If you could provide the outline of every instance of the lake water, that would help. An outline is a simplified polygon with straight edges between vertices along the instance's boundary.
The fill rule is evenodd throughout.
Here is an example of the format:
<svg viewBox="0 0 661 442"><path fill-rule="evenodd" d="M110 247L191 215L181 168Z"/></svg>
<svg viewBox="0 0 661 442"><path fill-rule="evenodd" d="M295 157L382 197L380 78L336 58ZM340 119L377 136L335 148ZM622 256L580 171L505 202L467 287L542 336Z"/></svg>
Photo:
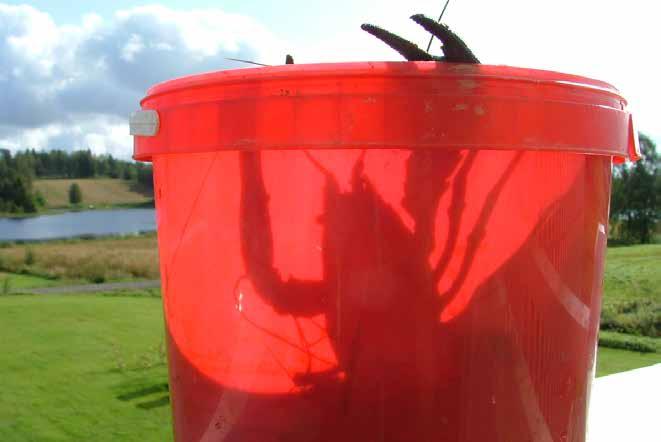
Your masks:
<svg viewBox="0 0 661 442"><path fill-rule="evenodd" d="M155 209L118 209L116 210L94 210L48 215L18 219L0 218L0 241L28 240L39 240L78 237L84 235L99 236L117 234L131 234L156 230Z"/></svg>

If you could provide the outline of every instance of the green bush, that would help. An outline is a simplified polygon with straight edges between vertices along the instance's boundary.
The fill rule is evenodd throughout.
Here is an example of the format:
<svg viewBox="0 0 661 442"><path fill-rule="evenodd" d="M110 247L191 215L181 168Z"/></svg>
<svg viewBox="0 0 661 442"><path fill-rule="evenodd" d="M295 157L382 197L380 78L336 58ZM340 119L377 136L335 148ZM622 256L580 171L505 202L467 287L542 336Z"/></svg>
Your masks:
<svg viewBox="0 0 661 442"><path fill-rule="evenodd" d="M646 337L636 336L613 332L609 332L601 331L599 335L599 346L604 347L634 351L644 353L655 353L660 351L661 344L660 340Z"/></svg>
<svg viewBox="0 0 661 442"><path fill-rule="evenodd" d="M25 251L24 263L29 266L34 264L36 260L34 251L30 248L28 246Z"/></svg>
<svg viewBox="0 0 661 442"><path fill-rule="evenodd" d="M36 190L34 196L35 202L38 207L45 207L46 205L46 200L42 193L38 190Z"/></svg>
<svg viewBox="0 0 661 442"><path fill-rule="evenodd" d="M11 278L7 276L7 277L4 278L2 282L2 293L3 295L7 295L10 293L11 289Z"/></svg>
<svg viewBox="0 0 661 442"><path fill-rule="evenodd" d="M661 337L661 303L651 299L643 300L629 300L605 303L602 310L600 329L656 338Z"/></svg>
<svg viewBox="0 0 661 442"><path fill-rule="evenodd" d="M72 183L69 189L69 202L72 204L80 204L82 201L82 192L79 185L76 183Z"/></svg>

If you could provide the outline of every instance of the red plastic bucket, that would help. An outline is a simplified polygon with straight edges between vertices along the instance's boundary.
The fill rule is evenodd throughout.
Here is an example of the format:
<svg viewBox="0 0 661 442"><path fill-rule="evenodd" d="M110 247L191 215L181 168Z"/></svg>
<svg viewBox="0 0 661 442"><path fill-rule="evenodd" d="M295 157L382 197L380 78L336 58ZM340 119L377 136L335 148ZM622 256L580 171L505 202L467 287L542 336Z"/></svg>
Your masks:
<svg viewBox="0 0 661 442"><path fill-rule="evenodd" d="M418 62L300 65L219 72L174 80L152 87L133 121L136 160L153 161L163 296L169 347L170 384L176 441L364 441L584 441L587 403L594 365L606 239L612 158L637 158L636 139L624 98L609 84L575 76L509 67Z"/></svg>

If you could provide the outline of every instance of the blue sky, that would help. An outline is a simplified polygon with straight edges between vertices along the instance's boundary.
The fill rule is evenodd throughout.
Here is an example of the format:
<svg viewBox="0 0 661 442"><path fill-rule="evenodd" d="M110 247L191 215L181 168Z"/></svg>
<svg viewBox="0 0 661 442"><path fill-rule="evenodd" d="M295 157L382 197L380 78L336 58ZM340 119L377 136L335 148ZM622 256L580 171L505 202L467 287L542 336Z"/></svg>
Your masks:
<svg viewBox="0 0 661 442"><path fill-rule="evenodd" d="M398 1L355 0L311 1L167 0L149 3L124 0L69 2L51 0L32 2L0 0L0 95L0 148L90 148L128 158L132 146L125 120L150 84L170 78L203 71L241 67L224 59L228 56L281 64L286 53L293 53L297 63L366 60L399 60L398 56L358 29L362 22L377 23L424 46L428 36L407 18L415 12L437 17L444 1L420 0ZM652 1L570 0L538 1L516 0L452 0L443 20L464 38L483 62L554 70L589 76L615 84L629 100L640 129L661 141L661 117L657 109L661 94L658 84L657 7Z"/></svg>

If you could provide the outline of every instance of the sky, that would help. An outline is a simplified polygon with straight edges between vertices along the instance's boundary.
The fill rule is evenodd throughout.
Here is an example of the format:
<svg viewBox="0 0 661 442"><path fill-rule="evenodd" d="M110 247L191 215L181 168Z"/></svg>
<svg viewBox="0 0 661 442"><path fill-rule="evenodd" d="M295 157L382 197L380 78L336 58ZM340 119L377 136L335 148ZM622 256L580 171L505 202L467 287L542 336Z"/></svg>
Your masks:
<svg viewBox="0 0 661 442"><path fill-rule="evenodd" d="M401 60L398 55L359 29L362 22L376 23L425 47L429 37L407 17L418 12L437 18L445 1L415 0L392 2L385 0L282 1L250 0L168 0L152 3L122 0L65 2L52 0L28 2L0 0L0 149L84 149L129 159L133 142L128 133L127 116L137 108L149 85L180 76L216 70L246 67L225 57L247 59L269 64L281 64L288 52L300 63L370 60ZM604 0L451 0L443 20L464 39L483 63L546 69L591 77L614 84L627 98L640 130L661 143L659 64L658 2L643 0L616 1ZM440 55L439 43L434 44L431 51Z"/></svg>

